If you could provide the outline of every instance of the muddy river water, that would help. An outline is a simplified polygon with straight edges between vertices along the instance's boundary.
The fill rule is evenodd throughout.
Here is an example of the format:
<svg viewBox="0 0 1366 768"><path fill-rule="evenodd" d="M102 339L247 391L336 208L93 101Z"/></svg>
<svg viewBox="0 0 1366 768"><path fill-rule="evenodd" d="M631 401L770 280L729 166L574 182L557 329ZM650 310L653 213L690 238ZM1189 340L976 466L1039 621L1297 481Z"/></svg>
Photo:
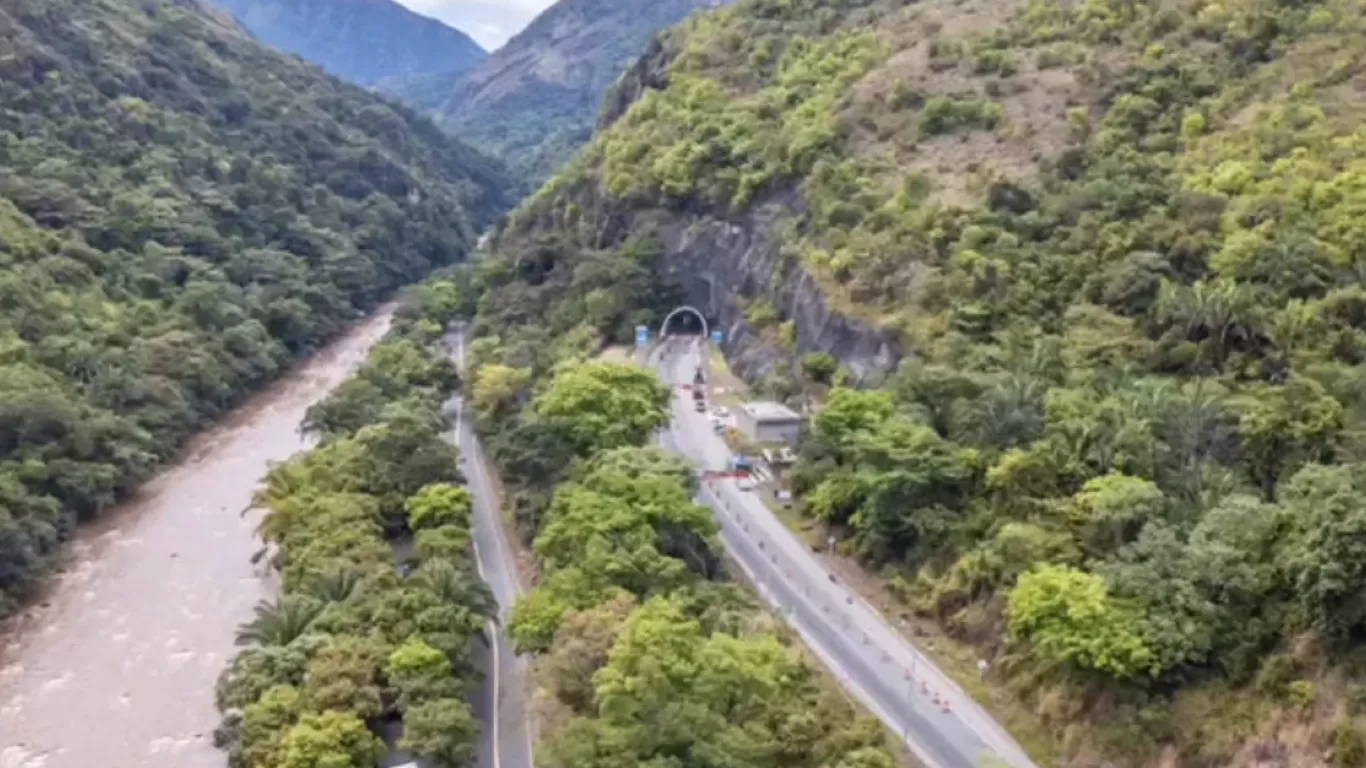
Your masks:
<svg viewBox="0 0 1366 768"><path fill-rule="evenodd" d="M234 629L251 615L254 604L274 590L267 573L250 562L260 543L254 534L259 514L244 511L269 464L286 458L306 446L298 430L305 409L343 380L388 328L391 310L386 307L233 414L222 425L197 439L179 462L148 484L134 499L82 531L70 547L66 569L33 605L10 622L0 637L0 768L222 768L226 760L212 745L214 681L234 649Z"/></svg>

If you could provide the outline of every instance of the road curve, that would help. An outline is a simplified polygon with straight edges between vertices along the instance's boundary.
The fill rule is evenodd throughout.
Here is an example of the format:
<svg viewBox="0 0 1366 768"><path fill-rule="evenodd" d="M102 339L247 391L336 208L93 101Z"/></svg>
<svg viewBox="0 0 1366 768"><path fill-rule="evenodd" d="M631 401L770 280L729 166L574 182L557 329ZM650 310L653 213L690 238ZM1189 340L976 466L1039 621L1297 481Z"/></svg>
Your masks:
<svg viewBox="0 0 1366 768"><path fill-rule="evenodd" d="M983 768L987 766L1036 767L1018 744L991 717L859 597L842 588L814 556L754 494L740 490L732 480L705 481L698 500L712 508L721 524L721 538L729 553L756 586L762 598L778 611L849 691L891 729L901 735L918 759L931 768ZM672 423L658 435L663 447L687 457L704 470L725 470L730 453L703 413L697 413L679 385L689 383L701 357L692 339L668 341L650 352L648 362L673 389Z"/></svg>
<svg viewBox="0 0 1366 768"><path fill-rule="evenodd" d="M461 451L461 468L473 499L472 537L479 574L490 585L499 607L498 622L489 626L490 645L475 643L475 658L485 670L485 678L473 699L474 714L483 724L476 755L479 768L531 768L533 751L526 697L526 664L516 654L505 630L512 606L522 593L515 558L505 536L498 501L486 471L481 448L470 419L466 417L463 399L458 393L446 406L454 421L450 439ZM452 358L463 374L465 369L463 329L447 336Z"/></svg>

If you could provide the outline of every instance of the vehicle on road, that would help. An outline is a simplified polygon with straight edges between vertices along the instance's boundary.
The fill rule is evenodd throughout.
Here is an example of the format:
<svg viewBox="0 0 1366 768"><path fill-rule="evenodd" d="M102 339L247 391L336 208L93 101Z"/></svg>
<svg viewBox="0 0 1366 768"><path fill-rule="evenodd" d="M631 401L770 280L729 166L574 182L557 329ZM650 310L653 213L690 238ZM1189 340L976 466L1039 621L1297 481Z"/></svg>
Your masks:
<svg viewBox="0 0 1366 768"><path fill-rule="evenodd" d="M729 416L729 410L723 406L718 406L712 409L712 413L715 417L723 419Z"/></svg>
<svg viewBox="0 0 1366 768"><path fill-rule="evenodd" d="M737 488L742 491L752 491L756 486L756 481L752 478L747 476L740 479L737 483Z"/></svg>
<svg viewBox="0 0 1366 768"><path fill-rule="evenodd" d="M706 413L706 405L705 401L699 399L695 403L695 411L699 413Z"/></svg>

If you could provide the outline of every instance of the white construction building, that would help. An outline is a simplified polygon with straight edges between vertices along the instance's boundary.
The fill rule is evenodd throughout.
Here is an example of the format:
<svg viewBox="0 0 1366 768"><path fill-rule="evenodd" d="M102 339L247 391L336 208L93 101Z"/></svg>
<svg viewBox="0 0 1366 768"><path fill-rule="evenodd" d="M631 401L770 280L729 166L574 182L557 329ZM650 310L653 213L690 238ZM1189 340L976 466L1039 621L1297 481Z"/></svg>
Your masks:
<svg viewBox="0 0 1366 768"><path fill-rule="evenodd" d="M759 443L784 443L788 445L796 445L804 420L802 416L779 402L746 402L735 409L737 427L752 440Z"/></svg>

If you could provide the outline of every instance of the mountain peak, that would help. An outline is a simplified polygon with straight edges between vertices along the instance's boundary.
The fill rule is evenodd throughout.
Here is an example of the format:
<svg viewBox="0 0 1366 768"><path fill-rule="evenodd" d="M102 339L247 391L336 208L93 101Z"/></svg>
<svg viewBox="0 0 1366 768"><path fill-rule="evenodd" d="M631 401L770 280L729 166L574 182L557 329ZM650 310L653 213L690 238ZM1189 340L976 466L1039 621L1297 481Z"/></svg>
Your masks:
<svg viewBox="0 0 1366 768"><path fill-rule="evenodd" d="M523 30L463 77L439 111L442 124L452 132L505 158L533 182L545 177L590 136L601 98L618 76L644 51L653 34L677 23L694 11L725 4L726 0L561 0L543 11Z"/></svg>
<svg viewBox="0 0 1366 768"><path fill-rule="evenodd" d="M487 52L466 34L432 18L414 12L391 0L214 0L231 13L253 34L265 43L321 65L327 72L370 86L383 78L419 74L464 72L484 59Z"/></svg>

